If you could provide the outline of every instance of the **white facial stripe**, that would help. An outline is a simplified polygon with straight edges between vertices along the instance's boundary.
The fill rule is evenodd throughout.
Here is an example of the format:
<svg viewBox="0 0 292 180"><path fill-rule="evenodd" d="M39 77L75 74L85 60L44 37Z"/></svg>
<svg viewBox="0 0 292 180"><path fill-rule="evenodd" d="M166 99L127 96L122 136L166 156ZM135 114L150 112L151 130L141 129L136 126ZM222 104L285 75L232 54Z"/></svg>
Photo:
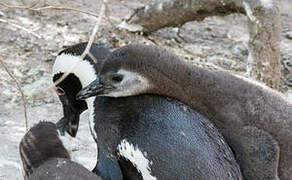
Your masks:
<svg viewBox="0 0 292 180"><path fill-rule="evenodd" d="M68 73L66 72L72 73L77 76L80 80L83 87L87 86L89 83L96 79L96 74L94 69L92 65L86 60L83 60L79 57L81 56L74 56L70 54L62 54L58 56L57 55L53 68L53 75L57 74L58 73Z"/></svg>
<svg viewBox="0 0 292 180"><path fill-rule="evenodd" d="M73 74L77 76L79 79L83 87L87 86L90 83L96 79L96 74L93 65L90 64L87 60L83 60L78 56L74 56L70 54L62 54L58 56L57 57L53 66L53 75L57 74L58 73L66 73L68 72ZM96 133L94 129L94 124L95 126L94 119L95 114L94 111L94 105L95 97L93 97L86 99L86 101L88 106L89 114L89 125L91 133L94 137L96 140L97 136Z"/></svg>
<svg viewBox="0 0 292 180"><path fill-rule="evenodd" d="M157 180L157 178L151 175L151 170L150 166L152 163L152 162L145 158L145 157L142 152L137 148L139 147L134 147L134 145L126 141L128 140L123 139L117 148L118 150L119 155L122 156L130 161L137 169L141 174L143 178L143 180Z"/></svg>
<svg viewBox="0 0 292 180"><path fill-rule="evenodd" d="M138 73L133 72L126 70L122 69L117 72L118 74L122 74L124 76L123 80L118 86L117 91L114 91L108 94L106 94L106 96L115 97L120 97L131 96L136 95L141 93L148 88L149 88L149 81L144 77Z"/></svg>

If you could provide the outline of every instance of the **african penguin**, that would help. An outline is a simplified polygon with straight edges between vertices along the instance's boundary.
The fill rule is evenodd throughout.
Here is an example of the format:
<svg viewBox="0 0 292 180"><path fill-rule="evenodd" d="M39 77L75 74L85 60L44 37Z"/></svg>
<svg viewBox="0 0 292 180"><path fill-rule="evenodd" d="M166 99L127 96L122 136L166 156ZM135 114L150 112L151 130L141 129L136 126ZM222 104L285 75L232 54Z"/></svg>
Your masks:
<svg viewBox="0 0 292 180"><path fill-rule="evenodd" d="M51 122L40 122L34 126L25 134L20 143L19 148L21 159L23 165L24 179L29 180L60 180L58 179L67 180L78 180L82 179L89 180L101 180L97 175L91 172L84 167L77 163L70 160L70 156L69 154L63 145L62 141L59 138L56 125Z"/></svg>
<svg viewBox="0 0 292 180"><path fill-rule="evenodd" d="M235 159L231 150L222 136L209 120L187 106L175 100L155 95L146 95L124 98L92 97L83 101L78 101L74 98L80 90L94 80L101 67L103 58L111 55L101 47L94 44L91 50L100 54L92 53L100 62L93 64L89 57L84 60L80 59L81 52L75 52L76 46L84 46L79 44L60 53L56 59L53 69L54 74L53 79L55 81L59 78L61 74L69 71L70 75L55 88L58 89L63 89L58 93L64 109L69 107L77 116L88 107L91 131L98 148L98 161L95 172L104 179L113 179L111 173L114 173L108 169L116 169L116 174L120 170L123 179L132 180L167 180L171 179L184 180L200 179L203 180L211 180L242 179L241 171ZM71 118L71 115L64 110L64 117L61 122L66 129L72 129L70 124L74 124L78 128L79 117ZM78 65L74 68L68 68L77 63ZM113 77L115 81L119 81L119 77ZM78 129L73 128L75 132Z"/></svg>
<svg viewBox="0 0 292 180"><path fill-rule="evenodd" d="M285 180L292 180L292 105L278 92L256 82L225 71L212 71L192 65L182 60L175 55L161 48L150 46L134 44L125 46L113 52L105 61L95 81L81 91L77 94L78 99L84 99L93 96L120 97L141 95L144 94L156 94L174 98L188 105L213 121L234 151L246 179L278 179L278 169L280 179Z"/></svg>
<svg viewBox="0 0 292 180"><path fill-rule="evenodd" d="M89 108L93 108L93 99L95 98L90 98L85 101L81 100L77 100L75 96L79 91L79 90L93 80L96 72L95 69L100 69L102 61L106 56L110 54L109 48L104 44L97 44L93 43L90 51L95 57L98 61L95 63L87 54L85 57L86 61L80 61L80 57L86 47L87 43L81 43L65 49L59 52L54 64L53 69L53 81L55 82L65 74L69 71L71 71L67 78L60 83L55 89L58 96L63 106L63 112L64 116L57 124L61 129L62 134L65 130L73 137L75 137L78 129L79 121L79 117L81 113ZM90 119L90 123L92 127L93 119ZM95 136L93 131L90 132ZM91 114L90 117L94 117ZM92 130L93 128L89 128Z"/></svg>

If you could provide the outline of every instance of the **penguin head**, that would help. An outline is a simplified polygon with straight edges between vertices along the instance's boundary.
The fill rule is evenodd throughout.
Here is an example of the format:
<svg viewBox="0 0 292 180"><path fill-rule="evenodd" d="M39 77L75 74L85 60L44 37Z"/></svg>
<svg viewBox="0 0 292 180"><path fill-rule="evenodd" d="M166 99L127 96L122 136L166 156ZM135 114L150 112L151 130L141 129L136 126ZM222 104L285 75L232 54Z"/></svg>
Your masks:
<svg viewBox="0 0 292 180"><path fill-rule="evenodd" d="M57 123L59 129L63 134L66 130L71 136L75 137L78 131L80 114L88 108L86 101L82 100L77 100L76 95L82 88L86 86L92 81L96 78L96 75L100 68L102 61L110 52L108 48L103 44L93 44L90 50L91 54L96 58L93 60L91 57L87 56L82 60L81 55L86 47L87 43L81 43L76 45L69 47L61 51L56 58L55 62L53 66L53 82L55 83L62 78L62 79L59 83L55 85L55 90L62 104L64 117ZM67 76L63 79L64 75L68 75ZM93 61L97 60L97 62Z"/></svg>
<svg viewBox="0 0 292 180"><path fill-rule="evenodd" d="M165 50L150 46L134 44L132 45L128 45L118 49L112 52L110 56L108 56L104 62L99 74L95 80L91 84L84 88L78 93L77 98L80 99L84 99L88 98L92 96L103 96L116 97L131 96L148 93L151 93L158 83L167 83L163 80L167 80L165 76L160 71L161 67L163 69L168 68L163 65L166 61L169 55Z"/></svg>
<svg viewBox="0 0 292 180"><path fill-rule="evenodd" d="M35 125L25 134L20 143L19 148L20 155L23 166L24 176L26 180L32 172L33 174L33 170L40 166L44 162L52 158L63 158L70 159L70 156L68 152L65 148L62 142L59 138L58 132L55 124L51 122L41 121Z"/></svg>

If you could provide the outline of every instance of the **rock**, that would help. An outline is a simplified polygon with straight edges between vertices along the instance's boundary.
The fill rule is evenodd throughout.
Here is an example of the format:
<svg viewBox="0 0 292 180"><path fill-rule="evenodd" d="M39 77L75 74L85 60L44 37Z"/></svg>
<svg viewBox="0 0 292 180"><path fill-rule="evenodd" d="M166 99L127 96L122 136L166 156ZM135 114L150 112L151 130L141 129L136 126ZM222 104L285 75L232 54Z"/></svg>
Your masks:
<svg viewBox="0 0 292 180"><path fill-rule="evenodd" d="M289 90L286 94L288 101L292 102L292 90Z"/></svg>
<svg viewBox="0 0 292 180"><path fill-rule="evenodd" d="M232 47L232 48L231 50L233 54L237 55L246 56L248 55L248 45L244 42L240 42L236 44Z"/></svg>
<svg viewBox="0 0 292 180"><path fill-rule="evenodd" d="M25 95L28 99L28 100L32 100L34 99L46 97L46 95L51 94L51 92L49 90L51 83L51 78L49 77L40 77L42 78L38 79L31 83L24 86L23 90Z"/></svg>
<svg viewBox="0 0 292 180"><path fill-rule="evenodd" d="M0 13L0 17L4 17L5 15L1 10Z"/></svg>
<svg viewBox="0 0 292 180"><path fill-rule="evenodd" d="M125 29L131 32L139 32L143 30L143 27L141 25L133 24L128 24L128 23L124 21L118 25L118 28L123 29Z"/></svg>
<svg viewBox="0 0 292 180"><path fill-rule="evenodd" d="M288 74L286 78L286 84L290 87L292 87L292 74ZM292 95L291 93L290 95Z"/></svg>
<svg viewBox="0 0 292 180"><path fill-rule="evenodd" d="M290 32L287 32L285 36L286 36L287 39L291 39L292 41L292 31L288 31Z"/></svg>
<svg viewBox="0 0 292 180"><path fill-rule="evenodd" d="M287 58L283 58L282 63L283 61L283 65L285 69L292 72L292 59Z"/></svg>

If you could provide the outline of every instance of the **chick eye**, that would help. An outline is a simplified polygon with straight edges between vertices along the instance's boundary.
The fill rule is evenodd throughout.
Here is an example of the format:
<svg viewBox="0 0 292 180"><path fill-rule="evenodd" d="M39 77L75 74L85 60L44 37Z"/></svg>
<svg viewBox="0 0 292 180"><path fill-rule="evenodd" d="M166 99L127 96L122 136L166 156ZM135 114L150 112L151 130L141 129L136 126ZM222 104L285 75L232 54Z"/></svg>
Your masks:
<svg viewBox="0 0 292 180"><path fill-rule="evenodd" d="M123 79L123 75L119 74L116 74L112 76L112 81L118 83L122 81Z"/></svg>
<svg viewBox="0 0 292 180"><path fill-rule="evenodd" d="M65 95L65 91L60 87L56 87L55 90L58 96L62 96Z"/></svg>

